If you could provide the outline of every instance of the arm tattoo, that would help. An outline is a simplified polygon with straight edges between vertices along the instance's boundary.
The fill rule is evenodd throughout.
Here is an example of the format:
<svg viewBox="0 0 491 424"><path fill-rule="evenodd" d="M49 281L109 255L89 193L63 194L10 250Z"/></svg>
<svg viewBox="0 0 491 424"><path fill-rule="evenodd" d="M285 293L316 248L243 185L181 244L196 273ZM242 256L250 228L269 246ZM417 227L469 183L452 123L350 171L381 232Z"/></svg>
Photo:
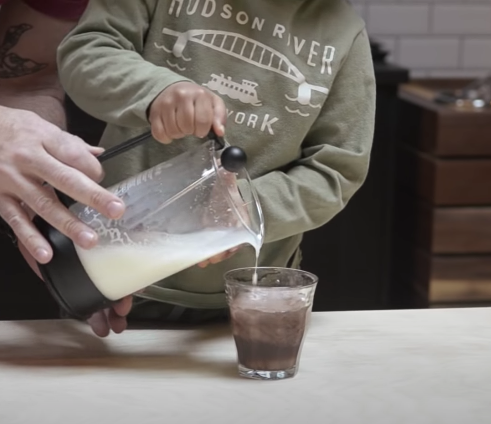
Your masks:
<svg viewBox="0 0 491 424"><path fill-rule="evenodd" d="M23 58L11 51L18 43L23 34L33 28L30 24L20 24L9 28L6 32L3 42L0 45L0 79L15 78L33 74L46 68L48 64L39 63L27 58Z"/></svg>

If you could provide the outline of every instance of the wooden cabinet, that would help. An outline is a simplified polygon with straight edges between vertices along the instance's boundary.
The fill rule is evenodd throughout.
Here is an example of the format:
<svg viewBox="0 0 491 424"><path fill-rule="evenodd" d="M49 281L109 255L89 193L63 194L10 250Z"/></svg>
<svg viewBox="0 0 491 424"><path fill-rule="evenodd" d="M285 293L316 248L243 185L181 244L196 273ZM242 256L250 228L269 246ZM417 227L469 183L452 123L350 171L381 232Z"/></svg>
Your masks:
<svg viewBox="0 0 491 424"><path fill-rule="evenodd" d="M446 304L491 303L491 110L464 109L437 104L432 101L435 91L453 82L423 81L402 86L399 93L402 101L401 121L398 134L396 185L396 204L394 226L394 262L392 282L392 296L400 307L415 307ZM454 81L456 88L465 82Z"/></svg>

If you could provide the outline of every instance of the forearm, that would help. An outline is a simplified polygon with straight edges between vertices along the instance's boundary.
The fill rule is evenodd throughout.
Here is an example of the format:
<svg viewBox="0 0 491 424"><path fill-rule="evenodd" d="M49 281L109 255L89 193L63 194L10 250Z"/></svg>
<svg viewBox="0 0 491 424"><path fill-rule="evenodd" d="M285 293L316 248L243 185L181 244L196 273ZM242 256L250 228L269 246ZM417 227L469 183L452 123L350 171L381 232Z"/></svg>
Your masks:
<svg viewBox="0 0 491 424"><path fill-rule="evenodd" d="M125 1L115 8L112 0L94 0L90 2L86 13L77 26L61 44L58 50L58 62L61 82L68 95L80 108L95 117L109 123L129 127L145 127L149 126L147 114L148 108L154 99L169 85L186 79L166 68L157 66L142 59L143 45L155 0Z"/></svg>
<svg viewBox="0 0 491 424"><path fill-rule="evenodd" d="M265 242L274 242L298 234L304 233L324 225L340 212L363 183L367 173L369 160L370 144L368 139L366 148L359 152L340 151L327 145L323 147L314 155L301 161L287 172L275 171L254 180L254 186L258 194L265 220Z"/></svg>
<svg viewBox="0 0 491 424"><path fill-rule="evenodd" d="M165 68L159 67L144 61L137 53L122 50L116 46L104 44L107 39L100 35L86 35L69 39L61 46L59 60L61 80L67 93L77 106L94 117L108 123L126 127L141 128L148 127L148 109L152 102L164 89L177 82L188 80Z"/></svg>
<svg viewBox="0 0 491 424"><path fill-rule="evenodd" d="M287 172L274 171L253 181L264 211L266 228L265 241L271 242L314 229L325 224L341 211L363 183L367 175L374 130L375 104L375 81L367 34L364 30L358 35L342 68L337 76L328 99L315 123L303 143L302 158L295 162Z"/></svg>
<svg viewBox="0 0 491 424"><path fill-rule="evenodd" d="M60 97L49 90L40 90L38 91L31 91L11 92L6 94L0 93L0 105L9 108L26 110L31 111L39 115L40 117L62 129L66 129L66 117L63 102Z"/></svg>

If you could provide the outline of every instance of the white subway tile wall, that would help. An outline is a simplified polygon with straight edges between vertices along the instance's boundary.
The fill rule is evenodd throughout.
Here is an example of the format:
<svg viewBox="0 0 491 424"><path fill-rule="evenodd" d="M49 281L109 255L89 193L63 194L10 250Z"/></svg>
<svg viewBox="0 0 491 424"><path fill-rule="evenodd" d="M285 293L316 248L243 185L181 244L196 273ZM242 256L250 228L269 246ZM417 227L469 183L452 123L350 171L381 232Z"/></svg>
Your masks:
<svg viewBox="0 0 491 424"><path fill-rule="evenodd" d="M350 0L359 14L364 18L369 34L372 39L381 43L382 47L390 52L388 58L390 62L409 68L413 77L445 78L473 78L491 74L491 0Z"/></svg>

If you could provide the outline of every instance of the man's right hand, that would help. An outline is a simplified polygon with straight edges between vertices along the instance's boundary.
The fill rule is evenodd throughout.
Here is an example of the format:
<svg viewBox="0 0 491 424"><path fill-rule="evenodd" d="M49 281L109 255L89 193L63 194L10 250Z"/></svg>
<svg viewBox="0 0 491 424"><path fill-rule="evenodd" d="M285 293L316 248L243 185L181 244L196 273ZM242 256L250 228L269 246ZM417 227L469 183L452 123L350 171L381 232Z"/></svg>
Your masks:
<svg viewBox="0 0 491 424"><path fill-rule="evenodd" d="M77 201L94 208L101 213L111 219L118 219L124 214L124 204L118 197L104 189L96 183L103 178L103 170L96 156L104 150L89 145L79 138L71 135L44 120L35 113L23 110L0 107L0 215L11 227L20 241L37 261L43 264L49 262L52 257L51 247L32 223L27 210L29 208L80 246L84 248L93 248L97 243L97 234L68 211L58 199L51 188L42 184L46 183Z"/></svg>

